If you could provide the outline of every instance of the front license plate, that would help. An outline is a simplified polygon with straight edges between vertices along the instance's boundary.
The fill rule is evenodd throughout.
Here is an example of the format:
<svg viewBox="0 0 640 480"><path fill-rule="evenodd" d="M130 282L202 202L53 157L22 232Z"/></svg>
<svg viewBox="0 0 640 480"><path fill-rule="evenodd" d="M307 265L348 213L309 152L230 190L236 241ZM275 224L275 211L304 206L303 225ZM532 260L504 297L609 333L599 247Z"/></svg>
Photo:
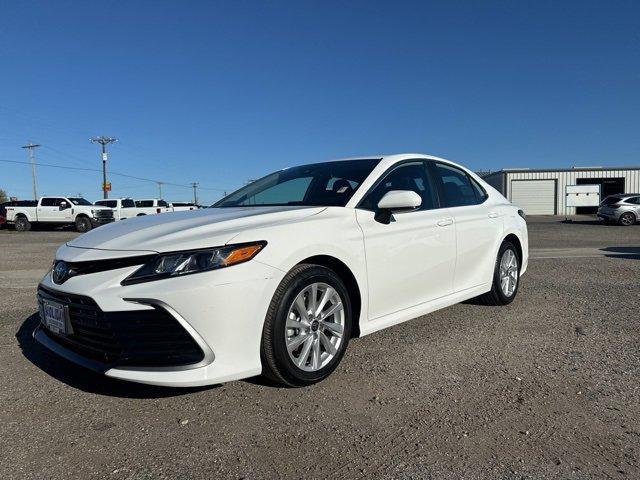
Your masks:
<svg viewBox="0 0 640 480"><path fill-rule="evenodd" d="M45 301L43 303L43 309L44 323L47 328L53 332L59 334L67 334L66 324L65 309L64 305L53 302Z"/></svg>

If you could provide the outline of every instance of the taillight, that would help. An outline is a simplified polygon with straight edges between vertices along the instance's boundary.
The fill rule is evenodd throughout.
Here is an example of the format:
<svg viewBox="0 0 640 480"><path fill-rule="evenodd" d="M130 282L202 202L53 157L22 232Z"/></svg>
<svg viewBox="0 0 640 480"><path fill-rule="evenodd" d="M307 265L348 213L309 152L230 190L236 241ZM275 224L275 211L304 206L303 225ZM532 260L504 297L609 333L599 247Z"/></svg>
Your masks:
<svg viewBox="0 0 640 480"><path fill-rule="evenodd" d="M158 207L156 210L156 214L157 212L159 214L161 211L160 207L159 209Z"/></svg>

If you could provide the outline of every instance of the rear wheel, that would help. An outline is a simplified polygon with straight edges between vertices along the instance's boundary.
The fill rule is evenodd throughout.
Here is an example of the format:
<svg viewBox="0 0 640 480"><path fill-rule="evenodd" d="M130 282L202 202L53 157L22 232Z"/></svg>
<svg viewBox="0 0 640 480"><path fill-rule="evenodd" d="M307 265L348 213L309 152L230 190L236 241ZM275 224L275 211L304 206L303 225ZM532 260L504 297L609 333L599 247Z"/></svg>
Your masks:
<svg viewBox="0 0 640 480"><path fill-rule="evenodd" d="M18 231L22 232L29 231L31 228L31 224L25 216L21 215L15 219L15 230Z"/></svg>
<svg viewBox="0 0 640 480"><path fill-rule="evenodd" d="M511 303L514 299L518 291L520 270L520 260L518 251L513 243L507 241L502 244L497 256L491 290L478 298L488 305L505 305Z"/></svg>
<svg viewBox="0 0 640 480"><path fill-rule="evenodd" d="M81 217L77 217L75 222L76 230L79 232L83 233L88 231L91 230L92 226L91 222L88 217L82 216Z"/></svg>
<svg viewBox="0 0 640 480"><path fill-rule="evenodd" d="M621 215L619 219L619 223L624 226L629 226L634 224L636 220L636 218L634 214L630 212L626 212Z"/></svg>
<svg viewBox="0 0 640 480"><path fill-rule="evenodd" d="M263 374L272 380L286 386L304 386L320 381L332 373L340 362L345 352L350 338L352 323L351 305L347 289L342 281L332 270L318 265L303 264L296 267L287 274L277 289L268 310L264 326L261 352L263 367Z"/></svg>

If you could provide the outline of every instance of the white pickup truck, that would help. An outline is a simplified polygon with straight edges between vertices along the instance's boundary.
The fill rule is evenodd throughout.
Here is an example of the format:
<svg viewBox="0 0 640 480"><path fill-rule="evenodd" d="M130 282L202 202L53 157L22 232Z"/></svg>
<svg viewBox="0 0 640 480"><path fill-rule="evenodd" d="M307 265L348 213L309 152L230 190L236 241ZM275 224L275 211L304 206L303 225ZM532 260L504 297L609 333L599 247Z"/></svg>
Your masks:
<svg viewBox="0 0 640 480"><path fill-rule="evenodd" d="M161 199L142 199L140 200L135 200L135 204L138 211L137 216L170 212L172 211L167 202Z"/></svg>
<svg viewBox="0 0 640 480"><path fill-rule="evenodd" d="M95 201L93 205L103 206L112 209L115 219L120 220L137 216L140 213L133 199L128 198L122 199L108 199Z"/></svg>
<svg viewBox="0 0 640 480"><path fill-rule="evenodd" d="M180 211L185 211L196 210L200 207L191 202L171 202L173 203L169 203L169 208L172 209L170 210L175 212Z"/></svg>
<svg viewBox="0 0 640 480"><path fill-rule="evenodd" d="M40 198L36 206L6 206L6 222L14 225L16 231L28 231L33 224L53 224L57 225L74 224L77 232L85 232L96 226L115 221L113 211L109 208L101 206L95 206L85 199L80 197L57 197L49 196Z"/></svg>

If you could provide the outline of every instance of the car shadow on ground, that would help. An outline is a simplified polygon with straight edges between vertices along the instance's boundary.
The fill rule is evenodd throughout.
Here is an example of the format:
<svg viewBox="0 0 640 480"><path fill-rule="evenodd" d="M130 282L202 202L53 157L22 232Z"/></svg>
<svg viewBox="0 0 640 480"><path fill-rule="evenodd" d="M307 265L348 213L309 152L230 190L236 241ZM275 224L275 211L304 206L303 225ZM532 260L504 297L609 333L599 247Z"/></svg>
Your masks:
<svg viewBox="0 0 640 480"><path fill-rule="evenodd" d="M612 258L617 258L639 260L640 258L640 247L628 246L619 246L615 247L606 247L599 249L605 253L605 257Z"/></svg>
<svg viewBox="0 0 640 480"><path fill-rule="evenodd" d="M101 395L126 398L162 398L179 396L218 387L218 385L202 387L182 388L161 387L122 381L101 375L85 368L81 367L58 356L38 343L32 336L34 330L40 321L39 315L36 311L24 321L15 336L25 358L50 376L74 388L87 392Z"/></svg>

